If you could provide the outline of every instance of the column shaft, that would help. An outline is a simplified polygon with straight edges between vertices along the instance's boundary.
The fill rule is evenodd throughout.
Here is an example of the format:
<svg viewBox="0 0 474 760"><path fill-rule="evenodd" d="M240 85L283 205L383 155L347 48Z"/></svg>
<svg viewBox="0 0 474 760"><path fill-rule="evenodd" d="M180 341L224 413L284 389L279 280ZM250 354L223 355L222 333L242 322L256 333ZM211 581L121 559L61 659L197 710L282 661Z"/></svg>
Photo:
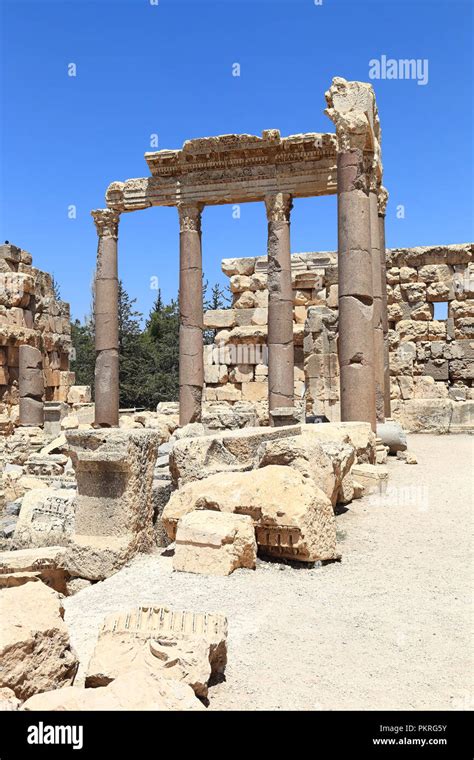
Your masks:
<svg viewBox="0 0 474 760"><path fill-rule="evenodd" d="M27 345L21 345L19 348L19 424L22 426L43 426L44 422L44 405L43 401L44 387L43 364L41 351L34 347Z"/></svg>
<svg viewBox="0 0 474 760"><path fill-rule="evenodd" d="M269 411L282 407L294 407L294 354L293 331L293 295L291 275L290 230L290 214L292 203L290 194L278 193L265 198L268 223L268 263L267 267L268 283L268 393ZM272 419L270 414L270 425Z"/></svg>
<svg viewBox="0 0 474 760"><path fill-rule="evenodd" d="M338 157L338 261L339 283L339 326L338 349L340 369L340 400L342 421L368 421L374 430L376 425L375 404L373 315L372 257L370 227L369 189L363 150L357 147L340 150Z"/></svg>
<svg viewBox="0 0 474 760"><path fill-rule="evenodd" d="M373 288L374 346L375 405L377 422L383 422L385 418L384 369L384 343L383 320L382 279L379 223L378 214L377 193L376 188L372 188L369 195L370 213L370 227L372 262Z"/></svg>
<svg viewBox="0 0 474 760"><path fill-rule="evenodd" d="M95 375L95 426L100 427L117 427L119 423L119 341L118 318L118 275L117 246L119 214L111 209L92 211L98 234L97 266L95 280L95 344L96 352Z"/></svg>
<svg viewBox="0 0 474 760"><path fill-rule="evenodd" d="M384 345L384 409L386 418L391 418L391 398L390 375L388 327L387 294L386 263L385 222L385 216L386 204L388 200L388 192L383 186L379 188L378 203L378 211L379 233L381 261L382 303L382 321Z"/></svg>
<svg viewBox="0 0 474 760"><path fill-rule="evenodd" d="M203 348L203 293L201 235L201 220L202 204L190 204L180 203L178 207L180 226L180 256L179 301L180 318L179 335L179 405L180 425L201 421L203 387L204 381Z"/></svg>

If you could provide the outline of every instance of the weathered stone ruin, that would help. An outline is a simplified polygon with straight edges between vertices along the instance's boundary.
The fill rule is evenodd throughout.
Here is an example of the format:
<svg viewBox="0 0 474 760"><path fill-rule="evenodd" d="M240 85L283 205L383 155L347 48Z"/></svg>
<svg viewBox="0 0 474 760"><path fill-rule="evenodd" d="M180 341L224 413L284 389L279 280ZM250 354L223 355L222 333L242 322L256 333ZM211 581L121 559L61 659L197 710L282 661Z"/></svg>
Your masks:
<svg viewBox="0 0 474 760"><path fill-rule="evenodd" d="M31 267L31 256L9 244L0 247L0 263L3 288L0 337L1 517L0 587L9 619L0 643L6 661L0 670L0 701L10 709L36 710L135 709L202 709L213 679L223 676L227 659L227 620L225 614L176 609L144 599L138 608L116 611L103 622L91 660L79 664L64 621L60 595L78 594L116 574L140 554L166 558L170 574L192 584L198 574L253 581L263 562L299 567L302 572L341 560L337 516L363 495L387 492L389 453L414 464L403 429L446 433L472 430L474 318L474 274L471 244L386 250L384 224L388 193L382 184L381 133L374 91L369 84L336 78L326 94L327 112L337 132L281 136L277 129L254 135L224 135L187 141L181 149L146 153L150 176L110 184L106 193L106 208L92 211L98 237L95 289L95 400L69 373L70 333L68 305L54 299L51 277ZM156 411L119 410L118 237L120 215L154 206L176 206L180 267L179 402L159 402ZM222 260L234 299L230 308L203 313L201 227L205 205L252 202L264 203L268 226L267 255ZM294 199L337 193L338 209L338 252L291 253L290 218ZM216 330L214 344L203 346L203 328ZM448 302L446 320L434 314L434 303ZM41 644L47 634L52 639L48 658L41 658Z"/></svg>
<svg viewBox="0 0 474 760"><path fill-rule="evenodd" d="M459 432L472 429L474 362L474 268L472 243L446 246L432 246L407 249L386 249L387 332L390 391L386 413L411 431ZM205 327L216 329L215 343L204 347L205 397L208 402L225 402L232 405L251 400L259 404L261 417L266 417L267 381L268 368L266 363L268 326L267 259L263 257L222 260L222 270L229 276L233 302L229 309L208 311L204 314ZM291 260L293 344L295 361L293 390L296 404L301 403L300 414L319 417L335 422L340 420L340 375L337 345L339 336L338 259L336 252L294 253ZM447 318L435 320L434 305L441 302L447 303Z"/></svg>
<svg viewBox="0 0 474 760"><path fill-rule="evenodd" d="M20 412L22 425L42 425L43 417L40 401L66 402L70 387L74 384L74 375L70 372L71 334L69 304L55 299L52 276L32 266L32 258L29 253L11 244L0 245L0 429L3 433L12 432Z"/></svg>

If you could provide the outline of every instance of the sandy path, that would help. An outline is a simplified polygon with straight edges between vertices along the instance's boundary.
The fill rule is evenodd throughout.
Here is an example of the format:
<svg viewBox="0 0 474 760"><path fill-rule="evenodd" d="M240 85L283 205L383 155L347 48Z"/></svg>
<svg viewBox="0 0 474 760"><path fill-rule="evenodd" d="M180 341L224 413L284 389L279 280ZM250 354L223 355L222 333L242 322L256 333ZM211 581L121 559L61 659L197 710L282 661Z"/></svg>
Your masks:
<svg viewBox="0 0 474 760"><path fill-rule="evenodd" d="M210 709L474 709L472 682L473 665L471 627L473 464L474 439L466 435L448 436L410 436L409 444L420 464L412 466L390 459L391 490L386 498L375 496L351 503L349 510L337 518L343 562L312 569L299 569L261 561L256 572L241 569L228 578L212 578L172 572L171 559L154 555L142 557L113 577L65 600L66 620L82 662L88 662L103 615L143 602L165 603L180 608L225 611L229 620L229 655L225 681L210 690Z"/></svg>

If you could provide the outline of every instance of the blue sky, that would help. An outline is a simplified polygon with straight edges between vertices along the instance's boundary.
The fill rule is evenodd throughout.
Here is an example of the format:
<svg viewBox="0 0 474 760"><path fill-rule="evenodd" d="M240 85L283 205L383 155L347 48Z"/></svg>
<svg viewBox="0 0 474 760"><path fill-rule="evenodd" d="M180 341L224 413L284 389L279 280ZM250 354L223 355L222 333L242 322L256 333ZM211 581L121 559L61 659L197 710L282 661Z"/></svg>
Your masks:
<svg viewBox="0 0 474 760"><path fill-rule="evenodd" d="M391 194L387 217L387 245L392 247L462 242L472 240L472 2L371 0L367 2L324 0L319 6L312 0L222 0L211 2L172 0L73 0L37 1L2 0L1 59L2 156L0 237L31 251L35 265L53 273L76 318L88 313L97 239L89 209L104 206L104 191L110 182L149 174L142 154L150 148L150 135L158 134L159 148L179 148L189 138L235 132L260 134L263 129L278 128L283 135L308 131L334 131L324 112L324 93L334 76L369 81L369 61L382 57L428 59L428 84L398 79L373 81L383 129L384 181ZM178 280L178 225L176 209L155 208L121 216L119 244L120 276L145 315L156 297L149 280L157 275L165 298L176 296ZM222 257L264 254L266 246L266 222L263 204L243 204L240 219L233 219L231 206L209 207L203 213L203 265L209 282L225 281L219 266ZM336 197L296 200L292 215L292 251L334 250L337 244ZM240 63L241 77L232 77L232 65ZM76 65L76 77L67 76L70 62ZM76 206L77 218L68 218L68 207ZM397 219L396 208L403 204L405 217Z"/></svg>

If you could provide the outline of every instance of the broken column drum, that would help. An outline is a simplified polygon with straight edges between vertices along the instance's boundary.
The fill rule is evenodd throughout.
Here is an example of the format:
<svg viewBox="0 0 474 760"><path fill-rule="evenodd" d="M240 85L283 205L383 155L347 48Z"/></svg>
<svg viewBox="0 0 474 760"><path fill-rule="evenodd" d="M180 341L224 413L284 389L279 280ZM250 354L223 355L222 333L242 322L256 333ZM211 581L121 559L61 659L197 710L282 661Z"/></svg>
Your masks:
<svg viewBox="0 0 474 760"><path fill-rule="evenodd" d="M44 408L43 404L44 386L42 355L40 350L31 346L25 345L21 345L19 349L19 421L21 426L42 426L44 423Z"/></svg>

